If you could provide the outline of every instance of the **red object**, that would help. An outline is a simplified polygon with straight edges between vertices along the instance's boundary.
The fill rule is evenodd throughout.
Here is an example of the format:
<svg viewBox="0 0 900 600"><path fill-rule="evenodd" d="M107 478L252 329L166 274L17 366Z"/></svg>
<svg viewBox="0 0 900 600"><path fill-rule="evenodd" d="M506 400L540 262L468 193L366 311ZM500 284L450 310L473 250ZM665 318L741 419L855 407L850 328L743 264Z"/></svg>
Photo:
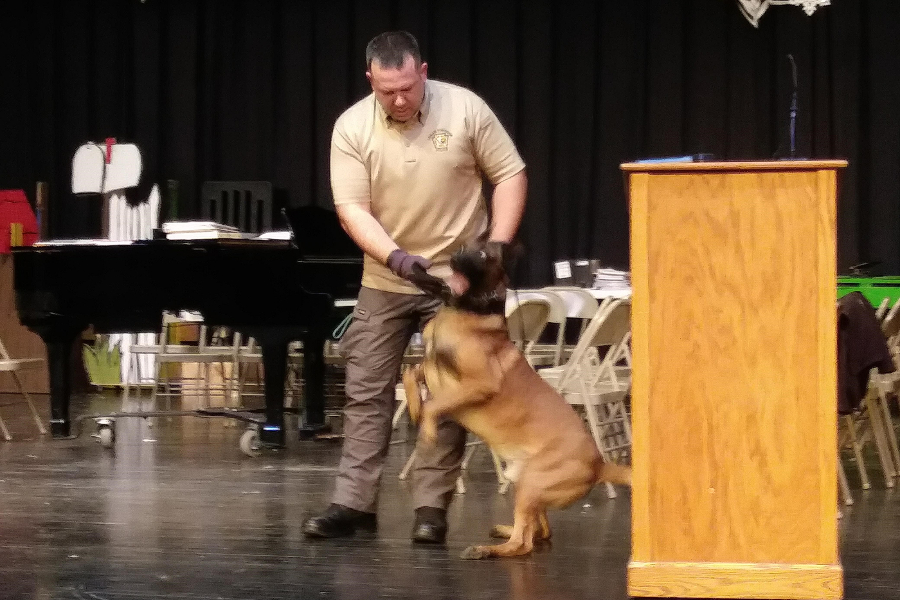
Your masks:
<svg viewBox="0 0 900 600"><path fill-rule="evenodd" d="M10 223L23 223L23 245L30 246L38 240L38 229L36 217L23 190L0 190L0 254L10 254Z"/></svg>
<svg viewBox="0 0 900 600"><path fill-rule="evenodd" d="M105 161L107 165L111 163L111 157L112 147L116 142L116 138L106 138L105 142L106 148L106 156Z"/></svg>

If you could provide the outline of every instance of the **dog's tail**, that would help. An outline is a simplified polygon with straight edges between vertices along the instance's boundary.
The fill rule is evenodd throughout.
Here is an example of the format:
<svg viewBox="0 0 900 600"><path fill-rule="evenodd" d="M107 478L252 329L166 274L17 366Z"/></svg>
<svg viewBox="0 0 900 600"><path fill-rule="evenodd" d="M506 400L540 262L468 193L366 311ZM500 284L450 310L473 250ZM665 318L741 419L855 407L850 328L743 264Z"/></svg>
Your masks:
<svg viewBox="0 0 900 600"><path fill-rule="evenodd" d="M614 463L606 462L601 465L596 482L598 484L607 482L627 486L631 486L632 476L632 470L630 466L616 464Z"/></svg>
<svg viewBox="0 0 900 600"><path fill-rule="evenodd" d="M421 413L422 402L420 385L419 384L419 365L415 365L404 372L403 379L403 386L407 404L407 409L409 414L410 420L413 424L418 424Z"/></svg>

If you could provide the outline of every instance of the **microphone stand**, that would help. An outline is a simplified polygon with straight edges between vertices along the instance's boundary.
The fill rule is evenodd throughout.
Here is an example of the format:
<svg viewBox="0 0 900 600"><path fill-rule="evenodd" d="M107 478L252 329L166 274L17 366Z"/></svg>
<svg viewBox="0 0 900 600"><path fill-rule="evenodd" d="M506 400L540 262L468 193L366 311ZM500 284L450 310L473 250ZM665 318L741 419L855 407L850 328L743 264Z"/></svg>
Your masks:
<svg viewBox="0 0 900 600"><path fill-rule="evenodd" d="M793 90L790 108L790 126L789 130L790 140L790 159L796 158L796 143L795 139L796 131L796 121L798 109L798 98L797 69L793 54L788 54L787 56L791 63L792 69Z"/></svg>

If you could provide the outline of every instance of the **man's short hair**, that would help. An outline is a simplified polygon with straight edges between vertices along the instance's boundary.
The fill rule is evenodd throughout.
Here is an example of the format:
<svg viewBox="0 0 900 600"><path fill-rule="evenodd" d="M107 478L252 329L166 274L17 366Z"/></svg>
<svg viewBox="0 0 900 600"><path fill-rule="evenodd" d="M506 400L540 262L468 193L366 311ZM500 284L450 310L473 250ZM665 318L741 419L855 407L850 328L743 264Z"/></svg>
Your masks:
<svg viewBox="0 0 900 600"><path fill-rule="evenodd" d="M418 43L413 35L405 31L392 31L380 34L373 38L366 47L366 64L367 70L371 70L372 61L376 59L380 66L385 68L396 69L402 68L407 56L412 56L418 68L422 61Z"/></svg>

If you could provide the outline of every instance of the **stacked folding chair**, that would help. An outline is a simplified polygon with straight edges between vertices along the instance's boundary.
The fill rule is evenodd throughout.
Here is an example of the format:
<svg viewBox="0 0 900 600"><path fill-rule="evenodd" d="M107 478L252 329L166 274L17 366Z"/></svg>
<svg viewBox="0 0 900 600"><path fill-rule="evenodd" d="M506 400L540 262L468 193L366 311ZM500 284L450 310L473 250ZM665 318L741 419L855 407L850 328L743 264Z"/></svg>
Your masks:
<svg viewBox="0 0 900 600"><path fill-rule="evenodd" d="M630 460L632 438L630 417L626 404L626 399L630 386L630 379L624 380L617 371L616 365L623 356L623 346L627 345L630 332L630 299L611 299L603 302L593 317L587 324L565 364L559 367L539 370L539 374L556 388L569 403L583 408L590 432L605 461L623 463ZM617 496L612 484L607 484L607 494L611 499Z"/></svg>

